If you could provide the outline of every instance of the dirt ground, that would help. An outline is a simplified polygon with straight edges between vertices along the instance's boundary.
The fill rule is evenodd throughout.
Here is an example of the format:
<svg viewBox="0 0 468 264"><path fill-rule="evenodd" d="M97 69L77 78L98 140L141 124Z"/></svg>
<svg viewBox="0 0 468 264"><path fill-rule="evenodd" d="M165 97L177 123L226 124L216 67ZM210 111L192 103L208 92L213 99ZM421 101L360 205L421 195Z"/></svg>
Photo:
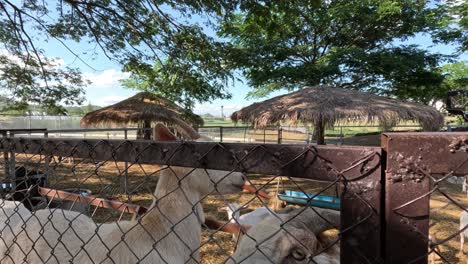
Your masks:
<svg viewBox="0 0 468 264"><path fill-rule="evenodd" d="M19 154L17 158L17 165L25 165L29 168L35 168L44 171L49 170L50 187L55 189L78 188L89 189L95 196L140 205L149 206L152 201L152 195L158 180L159 166L149 165L129 164L127 186L128 191L126 195L121 184L123 180L125 164L112 162L100 163L95 164L84 160L76 160L69 163L65 161L58 161L57 156L47 169L44 165L43 158L38 156L27 156ZM430 232L440 241L455 233L459 227L459 218L461 210L452 203L439 192L434 192L431 197ZM209 196L203 202L206 215L224 221L228 221L226 214L217 210L228 203L249 204L249 208L241 211L244 213L266 204L271 208L275 209L278 204L276 198L266 202L250 193L243 192L238 194L228 195L223 197ZM203 243L201 250L202 263L222 263L233 253L235 246L230 234L204 229L202 236ZM328 183L299 179L288 179L284 177L278 186L278 177L274 177L259 175L249 175L249 179L253 184L275 197L277 190L303 190L309 193L319 192ZM463 255L459 252L460 242L459 236L455 236L438 248L442 255L452 263L462 263L466 261L467 255ZM466 194L462 194L460 185L443 183L440 188L465 207L468 207L468 199ZM107 209L98 209L92 218L97 222L106 222L115 221L119 218L120 213ZM332 196L336 195L334 187L323 193ZM436 263L445 263L436 255ZM124 214L123 219L130 219L132 215ZM468 245L465 245L465 252L468 252ZM0 167L0 174L5 170Z"/></svg>

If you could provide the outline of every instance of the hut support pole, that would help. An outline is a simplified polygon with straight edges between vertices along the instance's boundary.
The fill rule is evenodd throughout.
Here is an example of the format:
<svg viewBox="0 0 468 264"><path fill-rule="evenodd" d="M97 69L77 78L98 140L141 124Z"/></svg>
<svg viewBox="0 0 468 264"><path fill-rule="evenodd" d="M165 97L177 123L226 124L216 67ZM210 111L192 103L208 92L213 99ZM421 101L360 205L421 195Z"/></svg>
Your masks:
<svg viewBox="0 0 468 264"><path fill-rule="evenodd" d="M9 153L8 151L4 151L3 154L4 161L5 167L4 166L5 174L5 179L8 179L10 174L9 163ZM7 131L5 130L6 131L2 131L2 137L5 138L7 137Z"/></svg>
<svg viewBox="0 0 468 264"><path fill-rule="evenodd" d="M144 139L146 140L150 140L151 138L151 132L152 134L151 127L151 121L147 120L144 120L144 126L143 124L144 129L143 136L144 134Z"/></svg>
<svg viewBox="0 0 468 264"><path fill-rule="evenodd" d="M124 167L125 166L124 176L121 182L122 191L127 195L128 195L128 190L127 186L128 180L128 161L125 161ZM128 131L126 128L124 131L124 139L127 140L128 140Z"/></svg>
<svg viewBox="0 0 468 264"><path fill-rule="evenodd" d="M322 119L319 119L319 120L315 126L317 127L315 127L317 138L317 145L325 145L325 141L324 137L325 135L324 127Z"/></svg>

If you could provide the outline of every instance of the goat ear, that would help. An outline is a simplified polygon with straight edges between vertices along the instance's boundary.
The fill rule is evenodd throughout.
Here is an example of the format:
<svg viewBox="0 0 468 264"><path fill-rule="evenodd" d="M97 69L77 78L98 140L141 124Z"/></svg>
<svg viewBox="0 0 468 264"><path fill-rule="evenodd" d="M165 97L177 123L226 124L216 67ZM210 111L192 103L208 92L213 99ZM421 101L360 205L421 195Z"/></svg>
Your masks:
<svg viewBox="0 0 468 264"><path fill-rule="evenodd" d="M156 141L176 141L177 139L177 138L167 127L160 123L157 123L154 129L154 137Z"/></svg>

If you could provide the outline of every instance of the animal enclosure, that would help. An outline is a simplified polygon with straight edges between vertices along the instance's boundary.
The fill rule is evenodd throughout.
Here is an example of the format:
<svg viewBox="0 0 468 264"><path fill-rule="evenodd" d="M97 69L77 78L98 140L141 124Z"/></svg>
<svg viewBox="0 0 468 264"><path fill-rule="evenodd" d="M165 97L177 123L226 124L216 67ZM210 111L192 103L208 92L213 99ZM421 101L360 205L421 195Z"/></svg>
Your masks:
<svg viewBox="0 0 468 264"><path fill-rule="evenodd" d="M260 257L274 263L290 259L296 263L352 263L427 263L429 255L437 262L460 263L458 219L459 213L467 208L468 200L457 187L447 182L448 177L468 175L468 135L461 133L385 134L382 148L333 146L179 142L156 142L152 141L32 138L2 138L0 144L4 157L1 172L2 180L0 212L0 255L2 263L20 263L24 260L52 263L71 261L78 263L253 263ZM258 228L241 226L218 210L229 203L248 204L250 209L266 207L279 216L270 221L278 228L268 236L258 240ZM341 198L339 221L334 221L333 214L325 210L298 207L286 212L275 197L281 189ZM269 244L287 236L299 250L274 255L268 250ZM317 239L318 247L311 247L293 233L299 220L310 240ZM325 227L319 232L311 228L300 216L306 215ZM89 190L90 194L67 196L61 190ZM232 228L245 233L239 241L233 241L229 232ZM248 239L255 239L255 252L244 253ZM242 185L253 185L254 194L242 190ZM33 236L26 235L29 230L37 230ZM268 199L260 193L267 192L272 198ZM85 225L90 232L82 232ZM175 260L175 255L183 258Z"/></svg>

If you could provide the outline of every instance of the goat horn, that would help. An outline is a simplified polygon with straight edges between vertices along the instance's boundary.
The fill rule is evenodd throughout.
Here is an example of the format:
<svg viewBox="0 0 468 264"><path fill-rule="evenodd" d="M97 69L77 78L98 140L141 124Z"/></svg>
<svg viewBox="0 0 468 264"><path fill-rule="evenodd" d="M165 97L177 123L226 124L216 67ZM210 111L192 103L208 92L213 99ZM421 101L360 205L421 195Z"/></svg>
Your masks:
<svg viewBox="0 0 468 264"><path fill-rule="evenodd" d="M247 185L247 184L243 186L243 189L256 194L261 197L266 199L270 199L272 197L268 195L268 194L261 190L259 190L255 187L252 185Z"/></svg>

